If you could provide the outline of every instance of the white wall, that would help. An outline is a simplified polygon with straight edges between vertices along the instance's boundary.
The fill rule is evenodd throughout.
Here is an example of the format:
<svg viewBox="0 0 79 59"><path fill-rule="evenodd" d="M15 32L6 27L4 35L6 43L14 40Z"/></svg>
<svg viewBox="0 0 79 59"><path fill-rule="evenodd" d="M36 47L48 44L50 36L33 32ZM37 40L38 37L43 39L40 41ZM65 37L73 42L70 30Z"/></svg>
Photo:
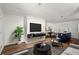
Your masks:
<svg viewBox="0 0 79 59"><path fill-rule="evenodd" d="M25 30L25 34L27 32L29 35L30 31L29 28L30 30L29 24L30 22L35 23L43 24L42 25L42 32L45 32L45 20L39 18L33 17L28 16L27 18L23 16L19 16L15 15L5 14L3 19L4 25L3 24L4 28L4 35L5 45L8 44L12 44L17 42L19 40L17 40L11 37L13 36L11 35L17 26L21 26L26 28L24 29L28 30L26 32ZM28 38L24 39L25 40ZM24 23L25 23L25 24L24 25ZM26 26L25 27L25 25L26 25ZM26 35L26 37L27 37L27 36Z"/></svg>
<svg viewBox="0 0 79 59"><path fill-rule="evenodd" d="M40 18L29 16L27 16L27 27L26 25L27 29L27 34L33 33L31 32L30 31L30 23L34 23L41 24L42 25L42 29L41 32L45 32L45 20ZM38 32L32 32L35 33L40 33Z"/></svg>
<svg viewBox="0 0 79 59"><path fill-rule="evenodd" d="M49 26L52 30L53 32L54 30L54 24L52 23L46 22L46 31L49 31Z"/></svg>
<svg viewBox="0 0 79 59"><path fill-rule="evenodd" d="M18 40L12 38L12 35L11 35L18 25L19 26L25 27L24 26L24 21L23 16L19 16L13 15L5 14L4 19L4 34L5 38L4 36L5 41L5 45L8 44L17 42Z"/></svg>
<svg viewBox="0 0 79 59"><path fill-rule="evenodd" d="M49 23L51 26L53 31L58 33L61 32L68 31L72 33L71 35L73 38L77 38L78 40L78 34L79 36L78 31L78 25L79 21L70 21L68 22L57 23L53 24Z"/></svg>
<svg viewBox="0 0 79 59"><path fill-rule="evenodd" d="M4 46L4 42L3 33L3 29L2 24L3 26L3 21L0 17L0 54Z"/></svg>
<svg viewBox="0 0 79 59"><path fill-rule="evenodd" d="M1 52L4 46L4 42L3 31L3 12L0 7L0 55L1 53Z"/></svg>

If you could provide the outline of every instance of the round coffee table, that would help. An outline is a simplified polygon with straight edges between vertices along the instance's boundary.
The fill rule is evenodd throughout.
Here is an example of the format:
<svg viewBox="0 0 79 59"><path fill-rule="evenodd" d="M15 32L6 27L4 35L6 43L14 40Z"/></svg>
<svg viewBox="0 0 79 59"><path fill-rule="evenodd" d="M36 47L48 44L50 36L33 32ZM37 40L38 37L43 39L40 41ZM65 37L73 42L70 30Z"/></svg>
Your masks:
<svg viewBox="0 0 79 59"><path fill-rule="evenodd" d="M37 43L39 44L35 44L34 47L33 53L36 55L51 55L51 46L48 44L47 44L44 46L40 45L43 43Z"/></svg>

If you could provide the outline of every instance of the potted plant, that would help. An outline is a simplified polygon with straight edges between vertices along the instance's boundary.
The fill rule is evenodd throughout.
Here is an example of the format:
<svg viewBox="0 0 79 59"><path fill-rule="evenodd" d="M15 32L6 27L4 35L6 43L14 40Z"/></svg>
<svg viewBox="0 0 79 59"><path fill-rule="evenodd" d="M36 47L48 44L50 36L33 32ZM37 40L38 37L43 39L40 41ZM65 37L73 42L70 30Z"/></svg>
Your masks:
<svg viewBox="0 0 79 59"><path fill-rule="evenodd" d="M17 26L14 32L14 35L16 39L18 39L19 42L21 38L21 37L23 34L23 27Z"/></svg>

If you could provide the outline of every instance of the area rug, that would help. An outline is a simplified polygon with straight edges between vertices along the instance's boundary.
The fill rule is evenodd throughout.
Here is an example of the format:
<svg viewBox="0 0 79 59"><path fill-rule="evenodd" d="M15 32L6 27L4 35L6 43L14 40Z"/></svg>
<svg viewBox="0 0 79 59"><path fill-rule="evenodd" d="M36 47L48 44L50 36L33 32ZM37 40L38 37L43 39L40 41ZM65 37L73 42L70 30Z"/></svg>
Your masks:
<svg viewBox="0 0 79 59"><path fill-rule="evenodd" d="M67 48L55 47L51 47L51 52L52 54L50 55L59 55L63 52L65 52L63 51ZM33 52L33 48L30 48L28 49L29 51L27 55L34 55Z"/></svg>

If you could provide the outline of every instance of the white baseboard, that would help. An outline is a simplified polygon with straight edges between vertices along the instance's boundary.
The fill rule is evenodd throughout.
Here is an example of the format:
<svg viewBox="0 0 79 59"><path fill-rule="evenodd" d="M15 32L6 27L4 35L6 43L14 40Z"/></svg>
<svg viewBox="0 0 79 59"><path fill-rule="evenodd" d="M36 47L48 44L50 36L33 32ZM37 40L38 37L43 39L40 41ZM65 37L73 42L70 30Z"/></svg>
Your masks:
<svg viewBox="0 0 79 59"><path fill-rule="evenodd" d="M17 42L13 42L5 44L5 46L8 45L17 44Z"/></svg>
<svg viewBox="0 0 79 59"><path fill-rule="evenodd" d="M22 44L20 43L25 42L23 41L21 42L13 42L5 44L4 46L8 45L17 44ZM26 40L25 43L28 44L28 42Z"/></svg>

